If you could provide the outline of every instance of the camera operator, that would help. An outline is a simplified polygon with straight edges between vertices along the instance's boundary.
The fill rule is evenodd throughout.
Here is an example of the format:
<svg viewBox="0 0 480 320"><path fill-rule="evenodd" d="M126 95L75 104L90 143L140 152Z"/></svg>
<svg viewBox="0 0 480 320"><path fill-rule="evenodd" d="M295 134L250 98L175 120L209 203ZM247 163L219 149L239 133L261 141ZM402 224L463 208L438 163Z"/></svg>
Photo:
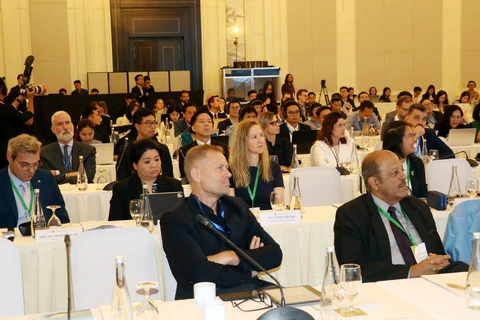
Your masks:
<svg viewBox="0 0 480 320"><path fill-rule="evenodd" d="M28 86L26 90L26 95L20 94L13 102L9 104L4 101L7 96L8 90L5 82L3 78L0 78L0 124L1 122L0 131L0 170L8 165L6 157L8 142L11 138L15 137L20 134L27 132L27 128L33 124L34 118L34 103L35 91ZM28 97L27 111L23 112L18 109L21 104L24 103Z"/></svg>
<svg viewBox="0 0 480 320"><path fill-rule="evenodd" d="M5 99L5 104L12 104L19 95L23 84L23 74L18 74L17 77L17 85L11 88L9 92L7 97ZM27 110L26 101L23 101L17 109L25 113Z"/></svg>

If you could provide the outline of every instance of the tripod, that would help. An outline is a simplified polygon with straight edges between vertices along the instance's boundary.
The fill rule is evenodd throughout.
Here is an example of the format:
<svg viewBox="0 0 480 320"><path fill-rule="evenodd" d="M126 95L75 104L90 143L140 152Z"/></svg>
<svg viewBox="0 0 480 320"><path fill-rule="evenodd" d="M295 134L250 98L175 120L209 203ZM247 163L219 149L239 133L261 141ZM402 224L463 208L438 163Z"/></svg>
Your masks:
<svg viewBox="0 0 480 320"><path fill-rule="evenodd" d="M330 102L328 92L326 85L326 80L321 80L321 90L319 96L319 103L322 95L323 94L325 99L326 105L330 105Z"/></svg>

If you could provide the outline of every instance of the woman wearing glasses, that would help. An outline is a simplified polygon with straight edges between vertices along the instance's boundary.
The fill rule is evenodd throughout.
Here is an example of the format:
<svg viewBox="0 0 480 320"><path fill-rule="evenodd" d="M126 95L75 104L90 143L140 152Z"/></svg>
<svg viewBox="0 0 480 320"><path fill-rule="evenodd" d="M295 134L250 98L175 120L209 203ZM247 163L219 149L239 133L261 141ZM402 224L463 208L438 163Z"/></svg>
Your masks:
<svg viewBox="0 0 480 320"><path fill-rule="evenodd" d="M269 155L276 155L282 172L290 172L290 167L293 154L293 147L292 143L288 140L279 136L277 136L280 130L280 124L277 118L274 113L270 112L263 112L258 116L257 120L264 131L267 144L268 150Z"/></svg>
<svg viewBox="0 0 480 320"><path fill-rule="evenodd" d="M439 130L437 136L441 137L448 138L450 129L457 129L472 128L471 124L465 124L463 116L464 116L463 110L457 105L448 105L444 107L444 112L442 116L435 126L435 130Z"/></svg>
<svg viewBox="0 0 480 320"><path fill-rule="evenodd" d="M427 124L430 128L434 128L435 124L440 121L440 119L442 115L443 114L439 111L434 110L435 105L428 99L424 98L421 100L421 104L425 106L427 109Z"/></svg>
<svg viewBox="0 0 480 320"><path fill-rule="evenodd" d="M427 188L425 174L425 168L422 160L414 155L417 139L416 135L411 126L402 121L394 121L388 126L383 139L383 149L391 151L397 155L403 164L403 170L406 176L406 182L409 189L409 194L416 197L427 197Z"/></svg>

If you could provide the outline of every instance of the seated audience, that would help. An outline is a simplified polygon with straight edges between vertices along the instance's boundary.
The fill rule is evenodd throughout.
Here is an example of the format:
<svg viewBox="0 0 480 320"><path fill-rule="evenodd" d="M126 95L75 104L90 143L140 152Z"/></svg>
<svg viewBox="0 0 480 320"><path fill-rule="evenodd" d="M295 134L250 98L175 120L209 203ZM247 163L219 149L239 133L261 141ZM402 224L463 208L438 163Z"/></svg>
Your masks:
<svg viewBox="0 0 480 320"><path fill-rule="evenodd" d="M170 129L170 135L173 139L174 135L174 128L175 122L179 120L181 113L181 106L176 104L169 107L166 113ZM159 126L159 130L158 134L162 134L164 132L166 124L166 121L162 121L158 122Z"/></svg>
<svg viewBox="0 0 480 320"><path fill-rule="evenodd" d="M477 129L476 139L476 143L480 143L480 139L479 135L480 129L480 103L478 103L474 108L472 114L474 121L469 124L472 126L472 127Z"/></svg>
<svg viewBox="0 0 480 320"><path fill-rule="evenodd" d="M175 137L183 133L188 132L188 128L190 127L190 123L191 119L196 112L197 110L197 106L195 103L186 101L183 105L182 108L182 118L181 118L175 122L174 127Z"/></svg>
<svg viewBox="0 0 480 320"><path fill-rule="evenodd" d="M270 162L268 152L265 141L264 133L261 127L256 121L250 120L246 120L238 124L233 135L230 151L229 163L232 174L230 181L231 195L242 198L250 208L258 207L262 210L271 209L270 200L270 194L274 191L283 195L284 191L283 179L279 164L275 162Z"/></svg>
<svg viewBox="0 0 480 320"><path fill-rule="evenodd" d="M279 136L289 140L291 143L292 139L293 131L300 131L311 130L310 126L306 125L307 124L300 123L301 115L301 110L299 105L294 101L287 101L283 106L283 115L285 119L285 123L280 126L280 131Z"/></svg>
<svg viewBox="0 0 480 320"><path fill-rule="evenodd" d="M301 123L307 120L308 99L308 91L305 89L299 89L296 96L297 98L297 102L300 107L301 115L300 113L301 119Z"/></svg>
<svg viewBox="0 0 480 320"><path fill-rule="evenodd" d="M88 91L87 90L82 88L82 85L80 80L75 80L74 83L75 90L71 92L71 95L88 95Z"/></svg>
<svg viewBox="0 0 480 320"><path fill-rule="evenodd" d="M321 128L317 134L317 140L310 149L311 165L314 166L320 166L347 167L352 160L352 156L355 155L354 151L355 145L351 138L346 137L346 132L345 121L341 113L336 112L332 112L325 117Z"/></svg>
<svg viewBox="0 0 480 320"><path fill-rule="evenodd" d="M419 198L427 196L427 187L425 175L425 167L422 160L415 156L415 145L417 141L415 132L411 126L402 121L396 121L391 123L386 130L383 142L383 149L391 151L397 155L403 165L403 170L406 176L406 182L409 190L409 194Z"/></svg>
<svg viewBox="0 0 480 320"><path fill-rule="evenodd" d="M377 91L376 87L370 87L369 92L369 96L377 96Z"/></svg>
<svg viewBox="0 0 480 320"><path fill-rule="evenodd" d="M381 129L381 126L377 118L373 112L374 106L372 102L368 100L362 102L358 108L358 111L353 112L349 114L345 122L345 125L349 131L353 127L355 131L371 130L369 128L364 128L365 121L369 126L369 127L373 127L376 131Z"/></svg>
<svg viewBox="0 0 480 320"><path fill-rule="evenodd" d="M343 101L340 97L332 95L332 99L330 100L330 104L332 112L340 112L345 119L347 118L347 114L346 109L344 112L344 108L343 105L344 105Z"/></svg>
<svg viewBox="0 0 480 320"><path fill-rule="evenodd" d="M319 130L321 126L317 114L317 110L321 108L323 106L319 103L314 102L309 106L308 111L309 120L303 123L310 126L312 130Z"/></svg>
<svg viewBox="0 0 480 320"><path fill-rule="evenodd" d="M251 108L252 107L254 107L257 114L258 115L265 109L267 109L267 107L263 105L262 101L260 100L255 100L250 103Z"/></svg>
<svg viewBox="0 0 480 320"><path fill-rule="evenodd" d="M90 91L90 95L97 95L99 94L99 90L95 88L92 88Z"/></svg>
<svg viewBox="0 0 480 320"><path fill-rule="evenodd" d="M379 102L391 102L390 97L391 93L391 89L389 87L385 87L383 90L383 92L379 99Z"/></svg>
<svg viewBox="0 0 480 320"><path fill-rule="evenodd" d="M239 115L241 107L240 103L236 100L233 100L228 102L229 116L229 118L222 121L218 123L217 127L219 131L220 134L224 134L228 127L239 122Z"/></svg>
<svg viewBox="0 0 480 320"><path fill-rule="evenodd" d="M136 100L136 95L132 93L128 93L125 98L124 103L118 107L117 106L117 111L115 115L111 115L113 116L112 120L118 125L119 123L116 122L117 119L121 117L122 117L128 113L127 110L129 105L132 100Z"/></svg>
<svg viewBox="0 0 480 320"><path fill-rule="evenodd" d="M444 107L444 112L440 120L435 126L435 130L438 130L437 136L441 137L448 138L450 129L457 129L472 128L471 124L465 124L463 117L463 110L459 106L455 105L449 105Z"/></svg>
<svg viewBox="0 0 480 320"><path fill-rule="evenodd" d="M427 140L427 154L431 149L438 150L440 159L455 158L453 151L440 139L436 135L434 130L427 127L427 111L426 107L422 104L413 104L409 109L407 116L405 116L405 122L414 128L417 138L417 147L415 151L415 156L420 157L422 152L423 146L423 139Z"/></svg>
<svg viewBox="0 0 480 320"><path fill-rule="evenodd" d="M221 108L221 104L220 97L217 95L211 95L207 100L207 104L206 108L202 108L202 110L204 109L210 112L212 115L214 119L218 119L227 118L227 116L225 112Z"/></svg>
<svg viewBox="0 0 480 320"><path fill-rule="evenodd" d="M278 136L279 130L279 122L276 117L274 113L266 111L260 114L257 119L258 122L261 126L264 131L269 155L276 155L282 172L290 172L290 168L293 154L293 145L286 139Z"/></svg>
<svg viewBox="0 0 480 320"><path fill-rule="evenodd" d="M448 272L467 271L469 266L462 262L451 262L446 254L432 215L429 208L423 201L409 195L402 163L396 154L386 150L381 150L368 154L362 162L362 174L368 192L341 206L337 211L334 226L334 237L335 249L339 264L354 263L361 265L363 281L368 282L406 278L415 278L425 275ZM421 249L418 254L414 255L411 246L415 246Z"/></svg>
<svg viewBox="0 0 480 320"><path fill-rule="evenodd" d="M135 172L131 176L120 181L114 184L113 189L112 197L110 201L109 221L116 220L132 220L129 209L130 200L140 199L143 191L142 184L147 184L149 193L155 193L183 191L180 181L162 174L162 164L161 160L163 151L159 144L151 139L141 139L134 142L131 147L129 161Z"/></svg>
<svg viewBox="0 0 480 320"><path fill-rule="evenodd" d="M435 86L431 84L432 85L429 85L426 92L422 97L423 99L427 99L433 102L434 102L435 98Z"/></svg>
<svg viewBox="0 0 480 320"><path fill-rule="evenodd" d="M194 141L180 148L178 152L178 158L179 168L180 174L182 178L186 176L184 169L184 161L186 156L190 149L196 146L205 144L210 145L215 145L221 147L223 151L224 156L228 158L228 147L216 141L211 139L212 134L213 130L213 117L211 113L203 109L194 114L191 120L191 125L190 129L192 133L195 137Z"/></svg>
<svg viewBox="0 0 480 320"><path fill-rule="evenodd" d="M308 95L308 99L307 101L310 107L313 103L316 103L316 94L313 92L309 92Z"/></svg>
<svg viewBox="0 0 480 320"><path fill-rule="evenodd" d="M471 80L470 80L467 85L468 89L469 97L470 97L469 102L471 102L471 100L479 100L480 95L479 94L476 90L475 92L476 85L475 81Z"/></svg>
<svg viewBox="0 0 480 320"><path fill-rule="evenodd" d="M443 112L444 108L444 106L449 105L448 95L447 94L444 90L440 90L435 96L433 103L437 106L437 109L441 112Z"/></svg>
<svg viewBox="0 0 480 320"><path fill-rule="evenodd" d="M422 99L421 94L422 90L421 87L415 86L413 92L414 90L413 98L412 96L413 102L414 103L421 103Z"/></svg>
<svg viewBox="0 0 480 320"><path fill-rule="evenodd" d="M351 112L355 107L354 101L353 100L349 98L349 92L348 94L349 88L345 86L342 86L339 90L341 98L342 98L344 111L347 114Z"/></svg>
<svg viewBox="0 0 480 320"><path fill-rule="evenodd" d="M91 122L94 126L94 137L95 139L103 142L105 139L100 132L99 128L102 123L102 119L100 115L99 116L98 107L95 101L89 105L89 106L82 110L81 117L81 119L87 119L91 121ZM109 142L109 137L107 132L106 142Z"/></svg>
<svg viewBox="0 0 480 320"><path fill-rule="evenodd" d="M88 183L93 183L96 170L95 156L96 152L94 147L77 141L73 141L74 133L73 124L70 115L64 111L58 111L51 116L52 125L51 130L56 136L58 141L54 142L43 147L40 154L42 163L41 168L50 171L60 185L67 182L72 184L76 183L78 175L79 163L79 156L82 155L88 181Z"/></svg>
<svg viewBox="0 0 480 320"><path fill-rule="evenodd" d="M252 102L252 101L256 100L257 96L257 92L254 90L249 90L247 94L247 98L248 102Z"/></svg>
<svg viewBox="0 0 480 320"><path fill-rule="evenodd" d="M166 114L168 110L166 109L169 109L165 107L165 104L163 99L157 98L154 103L155 117L155 118L157 122L161 122L161 115L162 115Z"/></svg>
<svg viewBox="0 0 480 320"><path fill-rule="evenodd" d="M239 198L226 196L229 192L228 180L231 175L228 169L228 164L219 147L205 145L192 148L185 160L185 170L192 189L192 194L185 199L185 203L178 206L163 215L161 219L161 230L164 249L171 269L177 283L175 299L184 299L193 298L193 287L194 283L206 281L215 283L217 295L229 292L249 292L253 290L259 290L272 284L256 278L259 271L242 259L219 239L218 236L196 221L198 215L205 217L221 232L267 270L278 267L282 260L282 252L279 246L273 239L260 225L245 203Z"/></svg>
<svg viewBox="0 0 480 320"><path fill-rule="evenodd" d="M240 111L239 121L238 122L249 119L255 120L257 117L257 113L254 107L250 106L244 106ZM230 145L234 130L237 124L234 123L228 127L225 133L229 138L229 147Z"/></svg>
<svg viewBox="0 0 480 320"><path fill-rule="evenodd" d="M184 90L182 90L181 93L180 97L181 105L183 106L188 102L190 101L190 91Z"/></svg>
<svg viewBox="0 0 480 320"><path fill-rule="evenodd" d="M321 128L322 125L325 117L332 112L332 109L328 106L324 106L320 108L316 110L316 112L319 123Z"/></svg>
<svg viewBox="0 0 480 320"><path fill-rule="evenodd" d="M42 208L47 223L53 212L45 207L49 205L58 205L61 207L56 210L56 214L63 224L70 222L68 214L65 208L64 200L57 184L53 177L48 171L37 168L41 165L40 154L41 144L36 137L25 134L22 134L9 140L7 152L7 159L9 163L7 167L0 170L0 184L1 188L0 197L0 228L14 228L23 223L31 221L31 214L33 207L34 189L40 189L40 200L42 204Z"/></svg>
<svg viewBox="0 0 480 320"><path fill-rule="evenodd" d="M157 124L152 110L145 108L141 108L133 115L132 122L132 127L128 135L129 141L128 145L125 146L125 137L119 140L117 145L121 144L119 151L119 156L116 164L117 176L117 180L121 180L130 176L133 172L133 168L129 162L130 152L133 142L137 140L149 138L158 143L160 147L163 151L161 155L162 174L173 178L173 172L172 161L168 147L164 144L160 143L156 134L156 130Z"/></svg>
<svg viewBox="0 0 480 320"><path fill-rule="evenodd" d="M458 102L461 103L469 103L470 99L470 95L468 91L465 91L461 93L460 97Z"/></svg>
<svg viewBox="0 0 480 320"><path fill-rule="evenodd" d="M434 128L435 124L440 121L440 119L442 115L443 114L439 111L434 110L435 105L428 99L422 99L421 104L425 106L427 109L427 126L431 128Z"/></svg>
<svg viewBox="0 0 480 320"><path fill-rule="evenodd" d="M60 90L59 88L59 94L62 95L66 95L64 96L68 95L68 93L66 89L65 88L61 88Z"/></svg>
<svg viewBox="0 0 480 320"><path fill-rule="evenodd" d="M410 107L413 103L412 97L404 96L399 98L396 102L396 110L390 112L385 115L385 121L382 125L381 132L381 139L383 139L383 136L385 131L390 124L395 121L403 121L408 113Z"/></svg>
<svg viewBox="0 0 480 320"><path fill-rule="evenodd" d="M92 122L88 119L83 119L78 123L77 128L75 131L75 141L81 142L87 144L98 144L102 143L101 141L97 140L94 139L94 129L95 127Z"/></svg>
<svg viewBox="0 0 480 320"><path fill-rule="evenodd" d="M126 113L122 116L116 119L116 125L126 125L131 124L132 119L133 115L140 107L140 102L135 99L133 99L129 102Z"/></svg>

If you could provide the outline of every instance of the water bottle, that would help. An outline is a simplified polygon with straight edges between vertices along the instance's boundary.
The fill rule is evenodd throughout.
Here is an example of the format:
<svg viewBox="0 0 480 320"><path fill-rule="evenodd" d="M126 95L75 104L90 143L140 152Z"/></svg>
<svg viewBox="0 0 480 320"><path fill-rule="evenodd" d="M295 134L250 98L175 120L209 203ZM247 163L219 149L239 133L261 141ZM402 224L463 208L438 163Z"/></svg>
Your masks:
<svg viewBox="0 0 480 320"><path fill-rule="evenodd" d="M421 158L425 166L428 164L429 160L427 146L427 140L425 139L423 139L423 143L421 153Z"/></svg>
<svg viewBox="0 0 480 320"><path fill-rule="evenodd" d="M473 242L472 255L470 264L467 276L466 291L467 294L466 301L467 306L471 309L480 310L480 232L473 232Z"/></svg>
<svg viewBox="0 0 480 320"><path fill-rule="evenodd" d="M114 127L112 125L111 130L110 139L110 143L114 144L115 146L116 142L116 139Z"/></svg>
<svg viewBox="0 0 480 320"><path fill-rule="evenodd" d="M154 226L153 220L153 216L151 212L149 199L148 196L149 193L147 184L143 184L142 187L143 189L142 198L144 206L143 205L144 213L142 219L140 222L140 225L145 228L151 233L153 230L153 224Z"/></svg>
<svg viewBox="0 0 480 320"><path fill-rule="evenodd" d="M128 289L125 274L124 256L115 256L116 270L116 278L113 296L111 306L110 319L115 320L132 320L133 318L132 307Z"/></svg>
<svg viewBox="0 0 480 320"><path fill-rule="evenodd" d="M299 167L299 161L297 153L297 146L295 143L293 146L293 154L291 164L291 169L295 169Z"/></svg>
<svg viewBox="0 0 480 320"><path fill-rule="evenodd" d="M294 187L292 191L290 205L290 210L300 210L303 214L303 206L302 201L299 184L299 179L298 175L294 175Z"/></svg>
<svg viewBox="0 0 480 320"><path fill-rule="evenodd" d="M452 165L452 173L448 194L448 205L452 210L455 198L459 198L462 196L462 192L461 192L459 180L457 172L457 167L456 165Z"/></svg>
<svg viewBox="0 0 480 320"><path fill-rule="evenodd" d="M31 233L33 238L35 238L36 232L38 230L45 230L46 228L46 221L41 204L40 199L40 190L38 189L34 189L34 199L33 208L31 216Z"/></svg>
<svg viewBox="0 0 480 320"><path fill-rule="evenodd" d="M77 178L77 183L76 185L79 191L86 191L88 186L88 182L86 174L86 171L84 166L83 157L81 154L79 157L79 166Z"/></svg>
<svg viewBox="0 0 480 320"><path fill-rule="evenodd" d="M337 259L335 253L335 246L328 246L327 248L326 267L322 287L320 304L321 316L321 320L336 320L342 318L340 313L338 311L342 308L342 303L341 296L339 292L339 273L340 271Z"/></svg>

